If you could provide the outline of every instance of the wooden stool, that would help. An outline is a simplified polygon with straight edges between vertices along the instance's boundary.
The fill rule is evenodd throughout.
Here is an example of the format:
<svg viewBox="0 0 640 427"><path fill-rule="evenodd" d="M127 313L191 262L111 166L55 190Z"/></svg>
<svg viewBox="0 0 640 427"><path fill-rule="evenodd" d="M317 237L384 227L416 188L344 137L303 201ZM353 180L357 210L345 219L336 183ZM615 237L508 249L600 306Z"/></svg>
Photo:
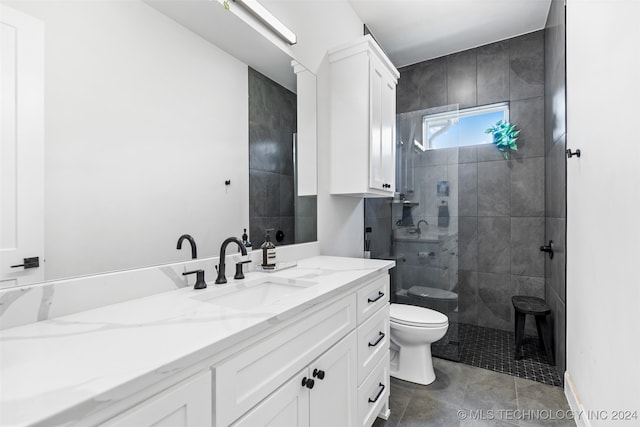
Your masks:
<svg viewBox="0 0 640 427"><path fill-rule="evenodd" d="M547 315L551 313L551 309L542 298L526 296L513 296L512 301L515 311L515 350L514 359L521 359L520 350L524 337L525 322L527 314L534 315L540 344L544 347L547 357L551 365L555 365L552 348L552 333L550 325L547 321Z"/></svg>

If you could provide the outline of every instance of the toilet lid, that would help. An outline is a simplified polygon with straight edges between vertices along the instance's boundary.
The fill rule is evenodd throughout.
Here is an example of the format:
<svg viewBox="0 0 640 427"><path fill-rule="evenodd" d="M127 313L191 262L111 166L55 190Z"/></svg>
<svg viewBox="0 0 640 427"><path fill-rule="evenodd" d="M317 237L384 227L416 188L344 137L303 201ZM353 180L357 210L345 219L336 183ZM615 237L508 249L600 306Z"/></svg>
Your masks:
<svg viewBox="0 0 640 427"><path fill-rule="evenodd" d="M448 324L448 320L447 316L440 312L422 307L403 304L390 304L390 319L395 322L410 326L427 326L431 327L444 326Z"/></svg>
<svg viewBox="0 0 640 427"><path fill-rule="evenodd" d="M458 296L456 293L447 290L423 286L413 286L407 290L407 294L417 297L425 299L437 300L448 301L457 300Z"/></svg>

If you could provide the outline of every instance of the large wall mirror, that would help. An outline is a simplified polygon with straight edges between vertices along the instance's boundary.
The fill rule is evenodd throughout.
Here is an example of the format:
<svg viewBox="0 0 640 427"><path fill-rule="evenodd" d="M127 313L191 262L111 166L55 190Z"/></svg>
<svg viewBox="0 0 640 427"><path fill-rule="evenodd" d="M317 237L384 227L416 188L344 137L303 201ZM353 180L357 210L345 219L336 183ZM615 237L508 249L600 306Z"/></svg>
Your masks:
<svg viewBox="0 0 640 427"><path fill-rule="evenodd" d="M29 284L5 266L31 256L40 256L45 281L192 259L188 245L175 249L179 236L186 233L195 238L199 258L217 256L222 241L228 236L241 236L246 228L255 248L263 242L265 228L274 228L273 239L278 245L316 241L316 202L313 194L298 191L296 153L301 147L297 135L297 79L289 55L246 25L215 0L89 1L6 1L2 4L44 22L44 202L43 254L4 253L0 287Z"/></svg>

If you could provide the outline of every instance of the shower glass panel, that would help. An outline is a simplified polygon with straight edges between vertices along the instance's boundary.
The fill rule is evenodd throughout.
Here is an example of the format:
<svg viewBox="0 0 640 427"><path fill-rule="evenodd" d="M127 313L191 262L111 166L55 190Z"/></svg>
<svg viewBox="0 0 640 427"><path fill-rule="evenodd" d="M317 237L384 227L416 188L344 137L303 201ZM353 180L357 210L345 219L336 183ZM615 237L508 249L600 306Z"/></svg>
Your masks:
<svg viewBox="0 0 640 427"><path fill-rule="evenodd" d="M397 264L391 275L391 301L425 307L445 313L449 319L449 331L443 339L432 345L433 356L459 361L458 318L459 293L458 274L458 154L460 128L457 105L448 106L397 114L396 119L396 196L392 199L367 199L365 203L365 222L367 234L372 257L377 258L394 259ZM447 113L442 120L425 125L425 118L439 113ZM444 148L433 148L439 143Z"/></svg>

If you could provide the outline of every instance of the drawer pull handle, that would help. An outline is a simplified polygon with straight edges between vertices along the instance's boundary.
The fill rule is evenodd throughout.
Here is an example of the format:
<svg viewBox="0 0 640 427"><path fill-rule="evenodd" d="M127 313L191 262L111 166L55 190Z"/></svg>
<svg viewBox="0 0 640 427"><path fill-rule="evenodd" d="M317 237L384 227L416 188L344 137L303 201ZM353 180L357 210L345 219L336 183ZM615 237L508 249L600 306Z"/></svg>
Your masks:
<svg viewBox="0 0 640 427"><path fill-rule="evenodd" d="M378 296L373 299L369 298L368 299L368 303L373 303L381 299L385 294L383 292L379 291Z"/></svg>
<svg viewBox="0 0 640 427"><path fill-rule="evenodd" d="M316 376L319 380L323 380L325 377L325 371L316 369L314 369L313 372L313 377L316 378Z"/></svg>
<svg viewBox="0 0 640 427"><path fill-rule="evenodd" d="M379 332L379 335L377 339L373 343L369 342L368 345L370 347L374 347L376 346L384 339L385 335L383 332Z"/></svg>
<svg viewBox="0 0 640 427"><path fill-rule="evenodd" d="M374 399L369 398L368 401L369 403L373 403L377 402L380 397L383 393L386 387L383 383L379 383L379 386L380 388Z"/></svg>
<svg viewBox="0 0 640 427"><path fill-rule="evenodd" d="M313 379L309 379L306 377L304 377L302 381L302 386L303 386L309 389L312 389L314 386L315 381Z"/></svg>

